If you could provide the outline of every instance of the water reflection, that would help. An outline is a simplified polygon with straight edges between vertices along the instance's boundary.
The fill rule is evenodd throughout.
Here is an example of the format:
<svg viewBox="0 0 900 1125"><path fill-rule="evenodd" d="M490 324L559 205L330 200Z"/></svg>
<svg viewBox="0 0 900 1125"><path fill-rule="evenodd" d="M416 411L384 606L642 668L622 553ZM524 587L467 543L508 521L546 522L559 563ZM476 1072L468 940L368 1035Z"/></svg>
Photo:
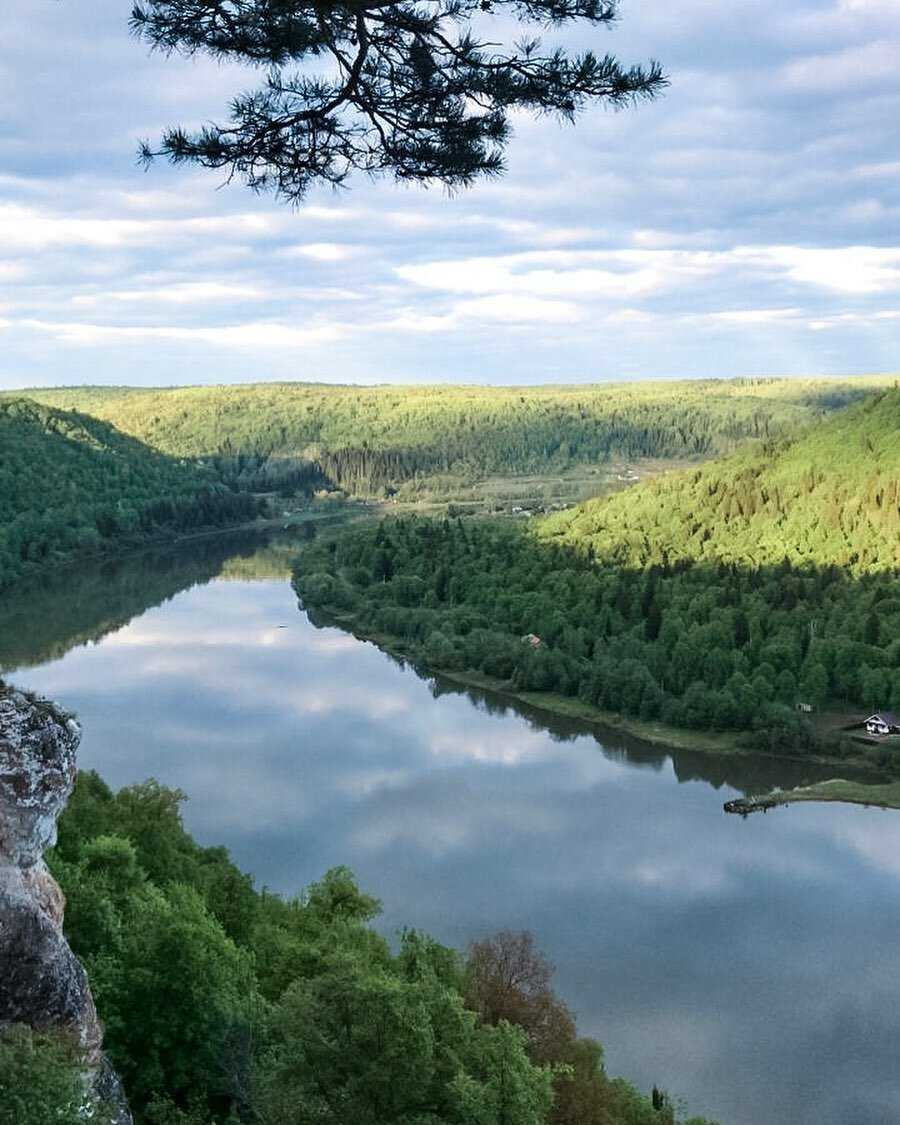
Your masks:
<svg viewBox="0 0 900 1125"><path fill-rule="evenodd" d="M856 808L798 807L743 821L723 815L720 804L736 790L764 784L762 770L778 766L679 753L675 759L621 736L598 739L565 722L548 731L544 717L446 683L429 684L376 649L330 627L317 628L300 612L285 578L248 579L267 566L244 547L240 564L210 551L136 575L116 570L107 606L93 575L55 594L62 633L56 641L39 599L11 638L9 607L2 610L4 651L36 666L18 671L16 681L59 698L79 711L86 730L82 759L116 786L152 775L191 794L186 820L203 842L228 844L238 862L274 889L292 892L335 863L347 863L385 904L384 927L414 923L457 945L500 926L531 927L556 963L560 988L579 1013L582 1028L604 1040L610 1069L686 1096L692 1108L733 1125L877 1125L898 1119L900 1080L894 1063L900 1006L899 895L900 815ZM40 652L24 634L26 621L40 624ZM62 653L73 638L97 640ZM201 583L224 568L231 579Z"/></svg>

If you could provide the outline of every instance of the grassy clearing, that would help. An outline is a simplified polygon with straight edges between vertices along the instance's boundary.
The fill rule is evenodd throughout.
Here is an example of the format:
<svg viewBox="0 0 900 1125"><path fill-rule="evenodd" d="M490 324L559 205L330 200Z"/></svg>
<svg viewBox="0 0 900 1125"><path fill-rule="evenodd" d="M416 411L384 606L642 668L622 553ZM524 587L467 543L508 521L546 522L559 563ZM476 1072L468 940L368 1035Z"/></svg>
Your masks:
<svg viewBox="0 0 900 1125"><path fill-rule="evenodd" d="M842 802L889 809L900 809L900 781L881 784L869 784L837 778L772 795L778 804L790 804L804 802Z"/></svg>
<svg viewBox="0 0 900 1125"><path fill-rule="evenodd" d="M531 708L599 727L621 731L650 744L674 750L690 750L714 753L747 753L740 745L738 732L693 731L627 717L619 713L598 708L574 698L550 692L517 692L500 682L476 673L442 673L446 678L479 687L521 702Z"/></svg>

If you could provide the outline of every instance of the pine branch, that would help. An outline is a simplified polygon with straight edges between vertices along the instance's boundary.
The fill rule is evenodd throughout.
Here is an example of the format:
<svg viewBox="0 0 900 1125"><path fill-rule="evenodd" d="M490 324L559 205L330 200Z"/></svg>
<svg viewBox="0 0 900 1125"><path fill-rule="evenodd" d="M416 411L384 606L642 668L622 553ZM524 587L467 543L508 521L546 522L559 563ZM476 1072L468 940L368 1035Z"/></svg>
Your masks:
<svg viewBox="0 0 900 1125"><path fill-rule="evenodd" d="M659 95L668 82L658 63L626 67L610 55L542 53L539 39L525 39L505 53L501 44L478 41L470 25L475 16L511 15L524 23L609 25L617 18L618 0L363 0L335 3L319 0L143 0L132 9L131 29L154 49L187 55L200 53L267 68L267 79L258 90L235 97L227 125L211 125L192 132L178 127L165 132L158 147L141 146L141 159L148 163L158 156L224 170L258 191L269 191L297 203L315 181L341 185L351 173L388 174L399 180L437 181L453 189L501 172L510 132L508 114L518 108L571 121L590 103L619 108ZM337 78L315 78L296 68L316 57L330 57Z"/></svg>

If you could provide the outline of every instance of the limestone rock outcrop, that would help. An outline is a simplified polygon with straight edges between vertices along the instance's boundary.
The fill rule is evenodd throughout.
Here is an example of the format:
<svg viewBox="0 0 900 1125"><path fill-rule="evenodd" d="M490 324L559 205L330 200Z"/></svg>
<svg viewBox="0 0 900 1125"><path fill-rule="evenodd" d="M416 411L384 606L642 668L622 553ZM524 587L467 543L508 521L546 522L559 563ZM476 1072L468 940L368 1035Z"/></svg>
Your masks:
<svg viewBox="0 0 900 1125"><path fill-rule="evenodd" d="M113 1104L115 1125L130 1125L131 1117L119 1083L102 1053L102 1032L84 968L72 952L63 934L64 896L43 861L44 850L55 843L57 820L73 790L81 731L74 719L47 701L17 692L0 683L0 1026L22 1023L40 1031L63 1030L74 1036L84 1053L88 1096Z"/></svg>

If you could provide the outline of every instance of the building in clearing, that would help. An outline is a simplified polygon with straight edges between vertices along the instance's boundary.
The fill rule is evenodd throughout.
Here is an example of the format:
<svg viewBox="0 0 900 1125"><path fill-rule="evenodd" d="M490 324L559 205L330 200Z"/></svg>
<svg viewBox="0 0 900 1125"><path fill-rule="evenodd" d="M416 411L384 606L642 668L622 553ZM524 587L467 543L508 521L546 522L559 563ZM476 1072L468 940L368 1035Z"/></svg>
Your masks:
<svg viewBox="0 0 900 1125"><path fill-rule="evenodd" d="M900 734L900 716L891 711L879 711L865 720L865 727L867 732L872 735L883 736L894 734Z"/></svg>

